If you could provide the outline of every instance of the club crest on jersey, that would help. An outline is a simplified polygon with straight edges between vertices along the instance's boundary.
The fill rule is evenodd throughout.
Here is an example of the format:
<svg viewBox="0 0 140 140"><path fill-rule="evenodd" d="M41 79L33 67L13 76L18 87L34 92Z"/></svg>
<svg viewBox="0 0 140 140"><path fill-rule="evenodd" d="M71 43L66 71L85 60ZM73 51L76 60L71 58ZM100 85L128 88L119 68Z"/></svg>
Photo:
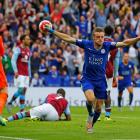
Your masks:
<svg viewBox="0 0 140 140"><path fill-rule="evenodd" d="M105 53L105 49L101 49L101 53L104 54Z"/></svg>
<svg viewBox="0 0 140 140"><path fill-rule="evenodd" d="M114 46L116 45L116 42L111 42L111 45Z"/></svg>
<svg viewBox="0 0 140 140"><path fill-rule="evenodd" d="M131 68L131 65L129 65L129 68Z"/></svg>
<svg viewBox="0 0 140 140"><path fill-rule="evenodd" d="M79 42L82 42L82 39L78 39Z"/></svg>

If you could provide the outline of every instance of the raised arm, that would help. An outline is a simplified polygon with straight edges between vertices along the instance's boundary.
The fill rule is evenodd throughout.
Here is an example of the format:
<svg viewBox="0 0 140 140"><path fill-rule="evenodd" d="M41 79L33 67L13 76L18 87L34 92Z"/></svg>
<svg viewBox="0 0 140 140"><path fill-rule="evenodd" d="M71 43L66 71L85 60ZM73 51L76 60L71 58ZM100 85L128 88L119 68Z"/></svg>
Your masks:
<svg viewBox="0 0 140 140"><path fill-rule="evenodd" d="M139 40L140 42L140 36L138 36L138 37L124 40L123 42L117 42L116 47L123 47L132 45L138 42Z"/></svg>
<svg viewBox="0 0 140 140"><path fill-rule="evenodd" d="M68 35L54 30L49 28L49 27L46 26L46 31L47 31L55 35L59 38L69 43L75 44L76 43L76 39ZM45 31L44 30L44 32L45 32Z"/></svg>

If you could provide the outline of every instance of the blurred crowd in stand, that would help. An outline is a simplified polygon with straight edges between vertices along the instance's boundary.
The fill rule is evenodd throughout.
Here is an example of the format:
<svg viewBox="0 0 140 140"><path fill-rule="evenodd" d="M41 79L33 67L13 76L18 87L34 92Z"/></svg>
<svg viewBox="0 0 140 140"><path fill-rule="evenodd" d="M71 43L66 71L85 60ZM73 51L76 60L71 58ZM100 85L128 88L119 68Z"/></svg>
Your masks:
<svg viewBox="0 0 140 140"><path fill-rule="evenodd" d="M125 39L135 37L140 35L140 0L0 0L0 33L3 37L5 49L5 54L3 58L3 63L6 74L8 80L9 86L13 86L13 79L14 75L11 63L12 52L13 48L17 46L21 43L19 39L21 35L25 33L30 35L31 39L31 44L30 48L31 52L31 66L32 76L30 85L35 87L40 86L70 86L79 87L84 56L84 52L83 49L76 47L61 40L48 33L49 34L43 34L39 31L38 26L40 22L45 19L49 20L53 23L53 28L76 38L87 39L92 39L92 30L97 26L104 27L107 25L111 25L114 29L114 33L112 36L114 39L114 41L121 41ZM137 69L137 73L135 77L136 86L140 86L140 42L139 42L133 46L127 47L120 50L121 52L120 62L125 51L129 53L130 60L132 60L135 65Z"/></svg>

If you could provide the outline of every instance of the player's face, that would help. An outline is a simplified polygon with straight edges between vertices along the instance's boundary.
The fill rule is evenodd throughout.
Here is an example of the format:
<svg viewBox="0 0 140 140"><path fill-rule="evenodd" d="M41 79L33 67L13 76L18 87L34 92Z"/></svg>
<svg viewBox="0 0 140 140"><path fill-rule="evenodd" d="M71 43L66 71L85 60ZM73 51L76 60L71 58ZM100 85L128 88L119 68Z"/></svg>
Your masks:
<svg viewBox="0 0 140 140"><path fill-rule="evenodd" d="M29 36L26 36L23 42L25 46L28 46L29 48L30 42L31 41Z"/></svg>
<svg viewBox="0 0 140 140"><path fill-rule="evenodd" d="M97 46L101 47L104 41L104 32L95 32L93 36L94 40L94 41L96 45Z"/></svg>
<svg viewBox="0 0 140 140"><path fill-rule="evenodd" d="M129 59L129 55L128 54L124 54L123 59L124 63L128 63Z"/></svg>

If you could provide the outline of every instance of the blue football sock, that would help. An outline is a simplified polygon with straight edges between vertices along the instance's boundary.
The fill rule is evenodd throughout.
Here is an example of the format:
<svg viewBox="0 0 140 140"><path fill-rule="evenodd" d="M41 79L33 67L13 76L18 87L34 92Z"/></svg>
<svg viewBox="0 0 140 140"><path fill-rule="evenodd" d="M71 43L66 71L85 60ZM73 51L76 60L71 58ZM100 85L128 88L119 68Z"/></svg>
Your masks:
<svg viewBox="0 0 140 140"><path fill-rule="evenodd" d="M100 116L101 112L96 112L95 110L93 118L93 125L94 125Z"/></svg>
<svg viewBox="0 0 140 140"><path fill-rule="evenodd" d="M15 117L11 116L6 119L9 121L13 121L15 119L13 118Z"/></svg>
<svg viewBox="0 0 140 140"><path fill-rule="evenodd" d="M121 103L122 97L118 96L118 107L121 107Z"/></svg>
<svg viewBox="0 0 140 140"><path fill-rule="evenodd" d="M14 102L18 96L22 94L23 89L22 88L18 88L18 89L14 94L10 102L8 103L11 104L12 104L13 100Z"/></svg>
<svg viewBox="0 0 140 140"><path fill-rule="evenodd" d="M130 93L129 96L129 105L131 106L133 99L133 93Z"/></svg>
<svg viewBox="0 0 140 140"><path fill-rule="evenodd" d="M89 113L89 116L93 116L94 112L93 114L92 108L93 109L91 104L89 104L86 100L86 105L88 113Z"/></svg>

